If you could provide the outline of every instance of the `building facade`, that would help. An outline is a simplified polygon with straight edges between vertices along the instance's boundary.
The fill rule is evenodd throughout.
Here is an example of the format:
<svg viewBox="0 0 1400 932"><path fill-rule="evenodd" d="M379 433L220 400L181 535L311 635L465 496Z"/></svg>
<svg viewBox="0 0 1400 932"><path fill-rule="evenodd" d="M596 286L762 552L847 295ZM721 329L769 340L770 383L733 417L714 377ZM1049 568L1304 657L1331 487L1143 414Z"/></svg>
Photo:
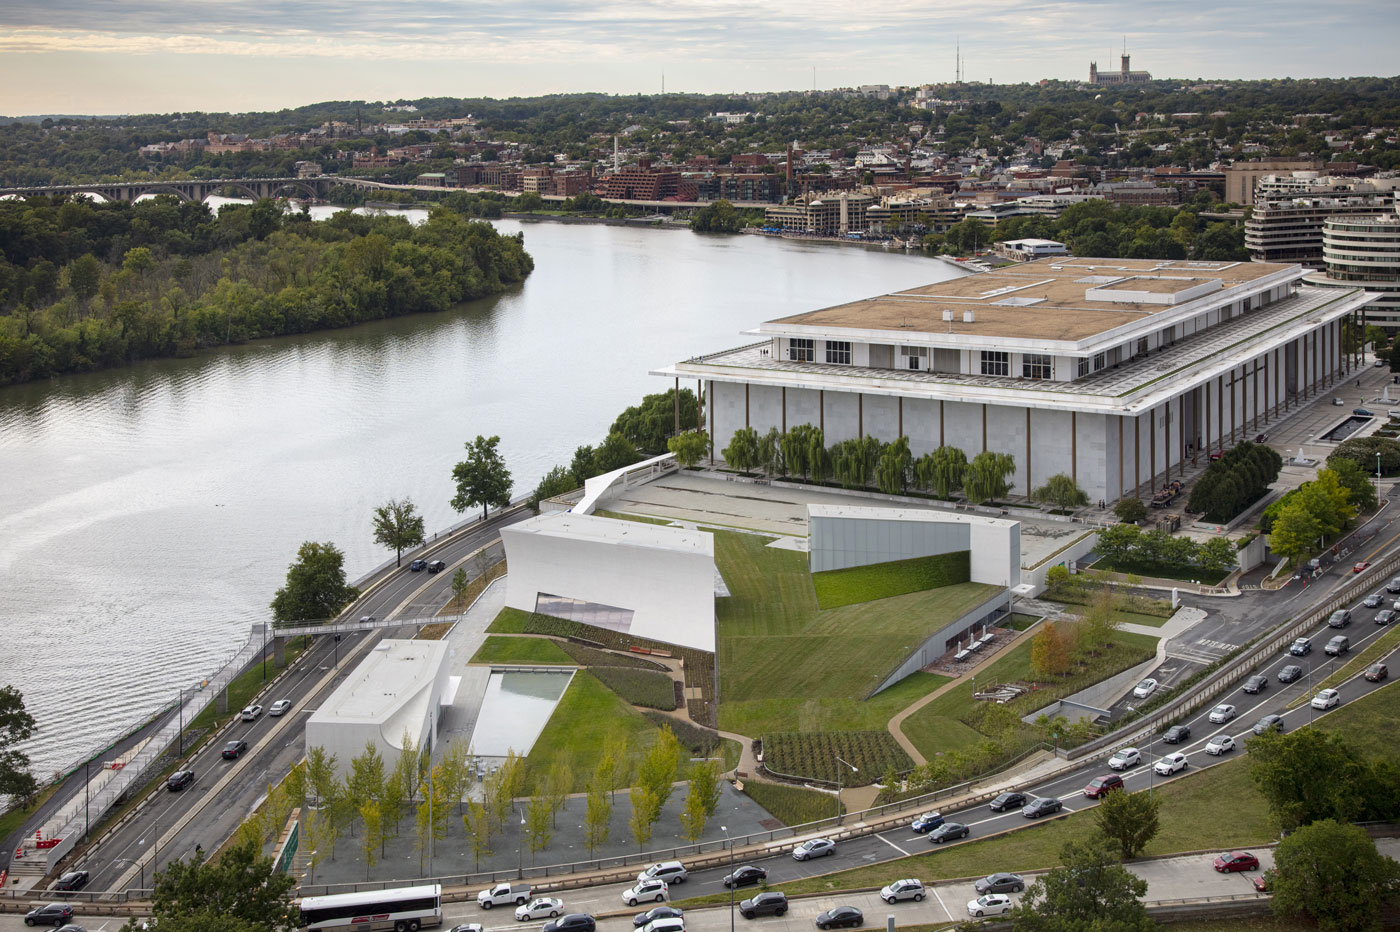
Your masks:
<svg viewBox="0 0 1400 932"><path fill-rule="evenodd" d="M1213 451L1254 435L1276 417L1342 378L1357 361L1342 350L1342 322L1368 302L1364 292L1303 286L1300 265L1076 258L1044 259L763 323L751 332L758 342L680 362L652 373L703 382L707 400L705 416L714 456L744 426L763 432L810 424L823 430L825 444L871 435L885 442L907 435L915 457L945 445L961 448L970 459L982 451L1006 452L1016 463L1012 492L1022 497L1056 473L1068 473L1093 500L1144 495Z"/></svg>
<svg viewBox="0 0 1400 932"><path fill-rule="evenodd" d="M1400 179L1380 179L1369 181L1321 176L1309 172L1264 176L1257 181L1253 209L1245 222L1245 245L1257 261L1300 263L1316 269L1324 267L1323 244L1323 223L1330 217L1369 216L1388 211L1394 202L1394 188Z"/></svg>
<svg viewBox="0 0 1400 932"><path fill-rule="evenodd" d="M1371 299L1363 311L1365 323L1400 331L1400 214L1391 213L1372 216L1330 217L1323 224L1323 254L1326 271L1307 276L1308 283L1332 288L1361 288Z"/></svg>
<svg viewBox="0 0 1400 932"><path fill-rule="evenodd" d="M1130 71L1130 56L1125 52L1121 57L1120 70L1116 72L1109 71L1099 72L1096 62L1091 62L1090 67L1088 84L1093 85L1117 85L1149 83L1152 79L1150 73L1145 71Z"/></svg>

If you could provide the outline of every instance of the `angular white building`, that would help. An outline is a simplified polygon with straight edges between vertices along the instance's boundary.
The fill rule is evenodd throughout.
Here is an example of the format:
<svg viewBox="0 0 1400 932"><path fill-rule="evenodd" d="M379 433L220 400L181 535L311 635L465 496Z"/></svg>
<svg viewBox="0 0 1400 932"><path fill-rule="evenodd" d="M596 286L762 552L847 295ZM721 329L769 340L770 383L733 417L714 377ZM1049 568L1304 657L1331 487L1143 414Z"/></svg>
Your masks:
<svg viewBox="0 0 1400 932"><path fill-rule="evenodd" d="M887 442L906 434L915 457L949 444L972 456L987 450L1010 454L1015 460L1014 492L1023 496L1056 473L1068 473L1094 500L1143 495L1214 451L1266 429L1269 421L1343 378L1361 361L1343 350L1342 323L1371 299L1364 292L1303 286L1304 267L1284 264L1067 257L1047 259L768 321L749 333L758 339L744 346L694 357L652 373L703 384L712 458L744 426L763 432L809 424L822 428L827 445L868 434Z"/></svg>

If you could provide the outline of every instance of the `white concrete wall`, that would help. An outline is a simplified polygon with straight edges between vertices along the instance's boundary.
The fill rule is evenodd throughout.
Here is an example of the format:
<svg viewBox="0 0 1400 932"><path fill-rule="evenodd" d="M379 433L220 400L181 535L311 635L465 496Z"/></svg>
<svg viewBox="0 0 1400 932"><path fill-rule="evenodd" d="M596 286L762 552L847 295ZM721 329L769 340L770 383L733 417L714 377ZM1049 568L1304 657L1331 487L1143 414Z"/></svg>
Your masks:
<svg viewBox="0 0 1400 932"><path fill-rule="evenodd" d="M826 506L809 504L809 566L812 573L970 550L970 581L1008 587L1020 585L1020 524L1014 521L970 515L958 515L852 505Z"/></svg>

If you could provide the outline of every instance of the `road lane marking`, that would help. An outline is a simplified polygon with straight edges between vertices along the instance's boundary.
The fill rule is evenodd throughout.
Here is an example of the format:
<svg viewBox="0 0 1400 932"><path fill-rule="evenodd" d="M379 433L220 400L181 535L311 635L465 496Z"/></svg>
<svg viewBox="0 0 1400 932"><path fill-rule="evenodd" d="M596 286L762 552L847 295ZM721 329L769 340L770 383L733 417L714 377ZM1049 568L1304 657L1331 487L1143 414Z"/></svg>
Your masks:
<svg viewBox="0 0 1400 932"><path fill-rule="evenodd" d="M882 835L878 834L875 836L890 846L900 853L902 855L909 856L909 853Z"/></svg>
<svg viewBox="0 0 1400 932"><path fill-rule="evenodd" d="M936 886L930 885L927 888L935 897L950 921L956 921L939 894Z"/></svg>

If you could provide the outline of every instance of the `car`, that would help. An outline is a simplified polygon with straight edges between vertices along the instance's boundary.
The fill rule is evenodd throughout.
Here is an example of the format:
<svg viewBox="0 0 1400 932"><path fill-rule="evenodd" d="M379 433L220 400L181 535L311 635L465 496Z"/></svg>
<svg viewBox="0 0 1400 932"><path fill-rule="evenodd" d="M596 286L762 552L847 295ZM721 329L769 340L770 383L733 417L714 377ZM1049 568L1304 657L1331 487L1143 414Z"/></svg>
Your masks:
<svg viewBox="0 0 1400 932"><path fill-rule="evenodd" d="M725 888L746 886L758 883L766 879L767 871L763 868L752 865L746 865L738 868L724 878L722 882Z"/></svg>
<svg viewBox="0 0 1400 932"><path fill-rule="evenodd" d="M1348 626L1352 620L1350 610L1340 609L1332 612L1328 619L1327 626L1334 628L1342 628Z"/></svg>
<svg viewBox="0 0 1400 932"><path fill-rule="evenodd" d="M852 928L858 928L864 924L863 914L861 910L855 907L847 905L840 905L818 914L815 920L816 927L822 930L847 927Z"/></svg>
<svg viewBox="0 0 1400 932"><path fill-rule="evenodd" d="M1180 752L1173 752L1159 758L1153 765L1155 773L1159 775L1169 776L1179 771L1186 769L1189 765L1186 755Z"/></svg>
<svg viewBox="0 0 1400 932"><path fill-rule="evenodd" d="M1217 450L1210 453L1208 457L1209 461L1212 462L1223 459L1224 453L1222 450Z"/></svg>
<svg viewBox="0 0 1400 932"><path fill-rule="evenodd" d="M1100 799L1111 791L1124 789L1124 782L1121 776L1113 773L1092 778L1082 791L1084 796L1091 799Z"/></svg>
<svg viewBox="0 0 1400 932"><path fill-rule="evenodd" d="M946 841L962 839L968 837L970 833L970 827L966 824L955 822L944 822L946 823L929 833L929 841L934 844L941 844Z"/></svg>
<svg viewBox="0 0 1400 932"><path fill-rule="evenodd" d="M263 714L263 707L255 704L246 707L241 711L240 716L241 720L247 722L255 721Z"/></svg>
<svg viewBox="0 0 1400 932"><path fill-rule="evenodd" d="M1338 690L1330 688L1326 688L1319 691L1312 699L1310 704L1313 709L1322 710L1329 709L1339 704L1340 700L1340 694Z"/></svg>
<svg viewBox="0 0 1400 932"><path fill-rule="evenodd" d="M596 932L596 922L590 914L577 913L575 914L568 914L558 919L545 923L542 932Z"/></svg>
<svg viewBox="0 0 1400 932"><path fill-rule="evenodd" d="M1014 905L1010 897L1003 894L986 894L968 903L967 908L970 915L977 918L993 915L1002 915L1011 911Z"/></svg>
<svg viewBox="0 0 1400 932"><path fill-rule="evenodd" d="M895 881L881 889L880 896L888 905L901 900L911 899L916 902L921 902L927 893L921 880L910 878Z"/></svg>
<svg viewBox="0 0 1400 932"><path fill-rule="evenodd" d="M1157 680L1153 678L1146 678L1139 683L1133 690L1133 697L1140 699L1145 699L1152 695L1157 689L1159 684Z"/></svg>
<svg viewBox="0 0 1400 932"><path fill-rule="evenodd" d="M1021 875L1003 872L991 874L976 881L974 885L976 891L979 895L989 893L1018 893L1023 891L1025 887L1025 881Z"/></svg>
<svg viewBox="0 0 1400 932"><path fill-rule="evenodd" d="M1378 368L1384 368L1387 364L1385 360L1381 359L1376 359L1373 364L1373 367Z"/></svg>
<svg viewBox="0 0 1400 932"><path fill-rule="evenodd" d="M1208 716L1210 722L1216 724L1222 724L1231 720L1236 717L1236 706L1229 704L1220 704L1213 708Z"/></svg>
<svg viewBox="0 0 1400 932"><path fill-rule="evenodd" d="M1364 407L1358 407L1353 409L1353 415L1363 417L1375 417L1374 412Z"/></svg>
<svg viewBox="0 0 1400 932"><path fill-rule="evenodd" d="M1135 747L1125 747L1114 753L1108 761L1108 765L1112 770L1120 771L1142 763L1141 753Z"/></svg>
<svg viewBox="0 0 1400 932"><path fill-rule="evenodd" d="M1386 596L1382 593L1378 592L1370 595L1362 602L1363 606L1369 608L1376 608L1383 604Z"/></svg>
<svg viewBox="0 0 1400 932"><path fill-rule="evenodd" d="M1366 680L1372 682L1381 682L1388 678L1388 669L1386 663L1377 662L1368 667L1363 675Z"/></svg>
<svg viewBox="0 0 1400 932"><path fill-rule="evenodd" d="M421 558L413 560L410 564L409 569L412 572L419 572L426 569L428 560Z"/></svg>
<svg viewBox="0 0 1400 932"><path fill-rule="evenodd" d="M1400 594L1400 576L1397 576L1390 581L1386 586L1386 591L1391 594Z"/></svg>
<svg viewBox="0 0 1400 932"><path fill-rule="evenodd" d="M1263 893L1270 892L1277 875L1276 868L1271 868L1264 871L1259 875L1252 879L1252 884L1256 891Z"/></svg>
<svg viewBox="0 0 1400 932"><path fill-rule="evenodd" d="M1330 639L1324 647L1324 653L1330 656L1339 656L1349 651L1349 638L1341 634Z"/></svg>
<svg viewBox="0 0 1400 932"><path fill-rule="evenodd" d="M89 882L90 876L89 872L85 870L77 870L64 873L54 884L52 890L69 892L81 890Z"/></svg>
<svg viewBox="0 0 1400 932"><path fill-rule="evenodd" d="M752 919L760 915L771 915L780 916L786 913L788 905L787 899L784 893L776 891L766 891L758 894L752 898L742 901L739 908L742 915L747 919Z"/></svg>
<svg viewBox="0 0 1400 932"><path fill-rule="evenodd" d="M671 884L685 883L688 873L682 862L674 860L653 864L640 873L637 878L638 882L651 879L659 879Z"/></svg>
<svg viewBox="0 0 1400 932"><path fill-rule="evenodd" d="M227 741L222 749L221 756L225 759L231 760L237 758L247 750L248 746L246 740L238 739Z"/></svg>
<svg viewBox="0 0 1400 932"><path fill-rule="evenodd" d="M792 853L793 860L804 861L819 857L827 856L833 853L836 847L834 842L825 838L820 838L809 840L796 847Z"/></svg>
<svg viewBox="0 0 1400 932"><path fill-rule="evenodd" d="M1353 565L1353 573L1360 573L1366 570L1371 565L1369 561L1359 561Z"/></svg>
<svg viewBox="0 0 1400 932"><path fill-rule="evenodd" d="M1382 625L1387 625L1395 621L1397 615L1397 611L1393 609L1385 609L1376 613L1373 620L1375 624Z"/></svg>
<svg viewBox="0 0 1400 932"><path fill-rule="evenodd" d="M680 916L658 918L640 927L640 932L685 932L685 925L684 918Z"/></svg>
<svg viewBox="0 0 1400 932"><path fill-rule="evenodd" d="M484 926L477 923L464 923L451 928L448 932L484 932Z"/></svg>
<svg viewBox="0 0 1400 932"><path fill-rule="evenodd" d="M934 811L925 813L915 818L910 825L911 830L918 834L924 834L944 824L945 819L939 812Z"/></svg>
<svg viewBox="0 0 1400 932"><path fill-rule="evenodd" d="M1277 714L1268 714L1259 719L1253 727L1253 733L1256 735L1262 735L1270 730L1281 732L1284 730L1285 724L1283 717Z"/></svg>
<svg viewBox="0 0 1400 932"><path fill-rule="evenodd" d="M269 708L268 713L270 717L279 717L289 710L292 706L292 701L288 699L281 699L274 702Z"/></svg>
<svg viewBox="0 0 1400 932"><path fill-rule="evenodd" d="M1268 676L1257 674L1248 678L1242 687L1242 691L1248 694L1257 694L1267 688L1268 682Z"/></svg>
<svg viewBox="0 0 1400 932"><path fill-rule="evenodd" d="M373 624L376 620L376 616L370 615L361 616L359 620L360 624Z"/></svg>
<svg viewBox="0 0 1400 932"><path fill-rule="evenodd" d="M1301 637L1294 640L1289 649L1289 654L1295 656L1304 656L1310 653L1312 648L1309 638Z"/></svg>
<svg viewBox="0 0 1400 932"><path fill-rule="evenodd" d="M564 912L562 900L554 897L536 897L527 903L517 907L515 911L515 917L517 921L525 921L542 918L554 918L559 916Z"/></svg>
<svg viewBox="0 0 1400 932"><path fill-rule="evenodd" d="M657 879L647 879L638 882L632 887L622 892L621 898L628 906L634 906L643 901L653 901L659 903L668 899L668 887L665 881Z"/></svg>
<svg viewBox="0 0 1400 932"><path fill-rule="evenodd" d="M1334 397L1332 401L1332 406L1344 406L1345 403L1343 399L1339 397Z"/></svg>
<svg viewBox="0 0 1400 932"><path fill-rule="evenodd" d="M59 928L56 932L87 932L86 928L73 924L67 924ZM143 924L143 928L149 928L148 925Z"/></svg>
<svg viewBox="0 0 1400 932"><path fill-rule="evenodd" d="M441 560L431 560L427 565L427 571L431 574L436 574L446 569L446 563Z"/></svg>
<svg viewBox="0 0 1400 932"><path fill-rule="evenodd" d="M1178 724L1170 727L1163 735L1162 741L1168 744L1177 744L1189 739L1191 734L1189 726Z"/></svg>
<svg viewBox="0 0 1400 932"><path fill-rule="evenodd" d="M1232 872L1256 870L1260 867L1258 858L1251 853L1240 851L1232 851L1217 856L1213 862L1214 869L1219 872Z"/></svg>
<svg viewBox="0 0 1400 932"><path fill-rule="evenodd" d="M1208 741L1205 749L1207 753L1213 756L1219 756L1233 750L1236 744L1234 739L1231 735L1225 734L1217 734Z"/></svg>
<svg viewBox="0 0 1400 932"><path fill-rule="evenodd" d="M1003 812L1022 807L1029 801L1029 797L1024 793L1009 791L1000 794L988 804L992 812Z"/></svg>
<svg viewBox="0 0 1400 932"><path fill-rule="evenodd" d="M182 790L194 783L195 775L192 770L176 770L167 780L167 788L171 791L177 791Z"/></svg>
<svg viewBox="0 0 1400 932"><path fill-rule="evenodd" d="M1021 812L1024 818L1038 818L1043 815L1053 814L1063 810L1063 803L1058 799L1051 797L1037 797L1022 808Z"/></svg>
<svg viewBox="0 0 1400 932"><path fill-rule="evenodd" d="M27 912L24 920L26 925L47 925L62 926L68 923L73 917L73 907L66 903L48 903L34 908Z"/></svg>
<svg viewBox="0 0 1400 932"><path fill-rule="evenodd" d="M1280 683L1290 683L1300 678L1303 674L1303 667L1296 665L1287 665L1278 672L1277 678Z"/></svg>
<svg viewBox="0 0 1400 932"><path fill-rule="evenodd" d="M656 920L678 918L683 917L683 909L668 905L656 906L645 912L637 914L633 919L634 928L640 928Z"/></svg>
<svg viewBox="0 0 1400 932"><path fill-rule="evenodd" d="M1253 442L1257 444L1261 444L1266 442L1268 438L1268 433L1258 433L1254 439Z"/></svg>

